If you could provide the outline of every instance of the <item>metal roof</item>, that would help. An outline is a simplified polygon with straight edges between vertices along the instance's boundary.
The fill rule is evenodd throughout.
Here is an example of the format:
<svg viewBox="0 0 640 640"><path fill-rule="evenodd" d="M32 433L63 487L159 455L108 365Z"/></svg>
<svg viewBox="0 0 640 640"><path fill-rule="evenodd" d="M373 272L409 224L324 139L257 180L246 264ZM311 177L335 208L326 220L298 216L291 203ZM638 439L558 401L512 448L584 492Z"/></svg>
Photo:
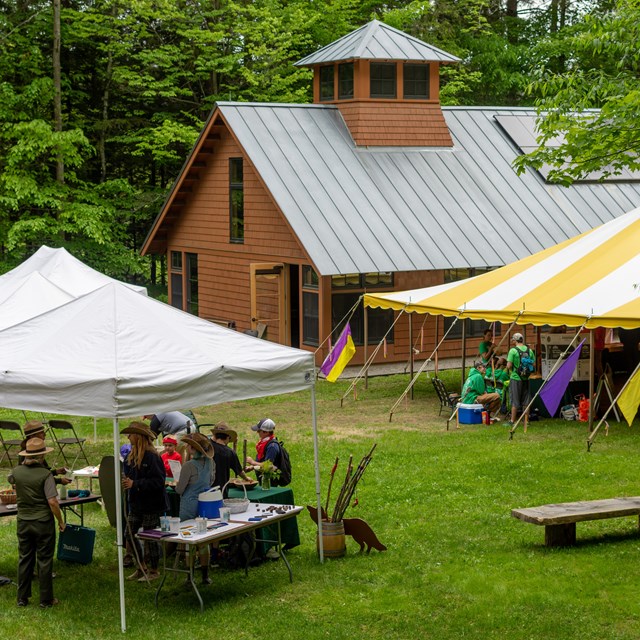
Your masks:
<svg viewBox="0 0 640 640"><path fill-rule="evenodd" d="M295 63L295 66L310 66L327 63L354 59L415 61L452 63L461 61L457 57L430 45L417 38L413 37L377 20L373 20L359 28Z"/></svg>
<svg viewBox="0 0 640 640"><path fill-rule="evenodd" d="M510 115L529 120L536 117L533 110L510 108L442 108L454 142L454 148L359 148L353 141L339 110L334 105L297 105L222 102L217 106L321 276L334 274L497 266L517 260L592 228L640 205L640 183L595 184L587 183L565 187L546 183L536 170L518 176L511 164L519 151L497 123L496 116Z"/></svg>

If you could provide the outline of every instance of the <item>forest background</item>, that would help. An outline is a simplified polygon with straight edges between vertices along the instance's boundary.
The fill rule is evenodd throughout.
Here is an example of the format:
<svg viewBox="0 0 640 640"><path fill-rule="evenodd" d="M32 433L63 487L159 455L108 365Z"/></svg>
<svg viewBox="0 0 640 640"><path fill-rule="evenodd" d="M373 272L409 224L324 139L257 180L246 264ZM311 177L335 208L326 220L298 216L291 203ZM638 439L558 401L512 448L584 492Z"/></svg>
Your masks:
<svg viewBox="0 0 640 640"><path fill-rule="evenodd" d="M551 115L542 127L543 141L562 133L564 144L529 155L520 165L550 163L556 167L556 179L567 184L582 173L604 166L637 168L640 128L640 93L638 86L640 58L640 0L448 0L379 2L375 0L126 0L0 0L0 273L11 269L43 244L63 247L103 273L125 280L160 284L164 276L163 258L141 258L139 248L216 100L311 103L311 70L294 67L291 63L376 18L461 58L463 63L442 68L441 100L444 105L534 106ZM577 119L575 109L602 108L602 113Z"/></svg>

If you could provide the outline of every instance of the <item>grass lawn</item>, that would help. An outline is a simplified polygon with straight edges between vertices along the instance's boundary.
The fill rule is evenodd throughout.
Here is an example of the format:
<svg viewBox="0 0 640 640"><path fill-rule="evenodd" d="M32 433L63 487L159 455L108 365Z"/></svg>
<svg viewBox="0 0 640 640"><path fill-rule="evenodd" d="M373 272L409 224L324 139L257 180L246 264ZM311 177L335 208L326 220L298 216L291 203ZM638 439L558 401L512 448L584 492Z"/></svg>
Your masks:
<svg viewBox="0 0 640 640"><path fill-rule="evenodd" d="M416 399L400 406L390 423L388 412L408 382L404 375L370 379L369 389L339 404L348 383L319 383L317 388L323 491L335 456L340 456L339 478L351 453L357 463L375 441L378 445L358 491L359 505L346 513L367 520L389 551L359 556L356 544L348 538L346 558L317 562L313 524L306 513L298 517L302 544L288 554L295 574L292 586L280 561L252 568L247 578L242 571L213 573L214 584L203 589L206 611L200 615L195 596L175 581L165 584L158 609L154 605L154 587L126 583L128 633L137 638L329 639L443 639L477 638L637 639L640 635L640 540L637 517L578 523L578 545L568 549L548 549L543 546L544 529L510 517L510 509L554 502L638 495L638 427L612 423L608 436L600 432L590 453L586 453L586 425L553 420L531 423L527 435L518 430L511 442L505 424L464 426L447 432L431 385L424 378L416 385ZM16 608L15 586L0 587L0 625L2 637L91 639L120 637L115 535L97 504L84 509L97 534L93 564L84 567L56 562L55 591L62 604L45 612L36 607ZM200 422L226 421L248 439L251 453L255 438L248 428L262 417L272 417L292 456L296 502L303 505L315 503L309 396L307 392L195 410ZM0 574L15 578L17 557L15 517L0 520ZM112 452L110 421L98 421L99 441L90 445L92 463ZM93 421L74 419L84 436L93 437ZM4 469L0 474L0 485L6 486Z"/></svg>

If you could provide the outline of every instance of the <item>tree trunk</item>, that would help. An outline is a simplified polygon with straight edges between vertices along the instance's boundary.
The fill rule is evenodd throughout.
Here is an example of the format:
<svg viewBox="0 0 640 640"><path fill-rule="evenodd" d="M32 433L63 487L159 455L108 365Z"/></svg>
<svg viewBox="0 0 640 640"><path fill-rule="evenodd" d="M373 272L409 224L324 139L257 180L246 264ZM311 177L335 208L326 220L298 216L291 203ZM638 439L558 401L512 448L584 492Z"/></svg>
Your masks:
<svg viewBox="0 0 640 640"><path fill-rule="evenodd" d="M53 72L54 94L54 128L57 133L62 132L62 111L61 88L61 60L60 56L61 50L61 5L60 0L53 0ZM60 183L64 183L64 165L61 153L57 153L56 168L56 180Z"/></svg>

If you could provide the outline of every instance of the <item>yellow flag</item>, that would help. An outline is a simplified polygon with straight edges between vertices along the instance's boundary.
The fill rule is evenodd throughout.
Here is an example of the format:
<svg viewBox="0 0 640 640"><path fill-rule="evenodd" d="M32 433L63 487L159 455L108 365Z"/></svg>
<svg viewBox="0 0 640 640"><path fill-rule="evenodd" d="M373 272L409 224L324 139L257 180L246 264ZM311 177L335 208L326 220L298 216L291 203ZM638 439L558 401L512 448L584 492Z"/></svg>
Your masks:
<svg viewBox="0 0 640 640"><path fill-rule="evenodd" d="M630 427L640 404L640 369L638 369L633 376L620 396L617 402L618 406Z"/></svg>

